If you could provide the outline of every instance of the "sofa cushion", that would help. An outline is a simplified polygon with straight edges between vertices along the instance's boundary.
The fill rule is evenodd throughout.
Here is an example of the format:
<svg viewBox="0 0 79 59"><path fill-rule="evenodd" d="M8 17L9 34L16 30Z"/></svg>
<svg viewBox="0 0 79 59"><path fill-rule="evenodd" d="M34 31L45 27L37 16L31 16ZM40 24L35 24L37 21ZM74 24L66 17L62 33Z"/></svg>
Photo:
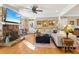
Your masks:
<svg viewBox="0 0 79 59"><path fill-rule="evenodd" d="M36 43L50 43L50 39L49 35L46 34L42 36L37 36L36 39Z"/></svg>

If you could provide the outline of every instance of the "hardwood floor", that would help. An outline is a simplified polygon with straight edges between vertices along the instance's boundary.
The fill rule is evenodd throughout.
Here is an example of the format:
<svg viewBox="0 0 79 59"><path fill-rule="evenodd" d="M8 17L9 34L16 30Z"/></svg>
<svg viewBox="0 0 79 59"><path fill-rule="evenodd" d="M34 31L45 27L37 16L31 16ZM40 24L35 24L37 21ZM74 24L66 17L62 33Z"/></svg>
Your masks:
<svg viewBox="0 0 79 59"><path fill-rule="evenodd" d="M28 48L31 46L27 46L30 44L33 44L35 40L35 35L33 34L29 34L28 36L27 34L25 40L22 41L18 43L11 47L0 47L0 54L65 54L65 53L64 49L60 48L53 48L39 47L35 47L35 49ZM72 53L70 52L66 52L66 54L78 54L79 52L79 48L75 48L77 49L74 49ZM27 45L23 42L27 42L25 43L29 42L28 45Z"/></svg>

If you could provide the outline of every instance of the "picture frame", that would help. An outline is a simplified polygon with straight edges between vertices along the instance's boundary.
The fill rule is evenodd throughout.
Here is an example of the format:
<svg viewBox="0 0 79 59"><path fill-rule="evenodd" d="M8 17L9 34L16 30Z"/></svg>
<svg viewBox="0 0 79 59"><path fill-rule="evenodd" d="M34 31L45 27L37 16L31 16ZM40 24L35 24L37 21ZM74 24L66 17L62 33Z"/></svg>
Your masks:
<svg viewBox="0 0 79 59"><path fill-rule="evenodd" d="M53 20L50 20L49 22L49 26L53 26L54 25Z"/></svg>
<svg viewBox="0 0 79 59"><path fill-rule="evenodd" d="M77 24L79 27L79 19L77 19Z"/></svg>
<svg viewBox="0 0 79 59"><path fill-rule="evenodd" d="M42 24L43 27L48 27L48 21L46 20L44 20Z"/></svg>
<svg viewBox="0 0 79 59"><path fill-rule="evenodd" d="M74 21L70 21L70 24L73 25L74 25Z"/></svg>

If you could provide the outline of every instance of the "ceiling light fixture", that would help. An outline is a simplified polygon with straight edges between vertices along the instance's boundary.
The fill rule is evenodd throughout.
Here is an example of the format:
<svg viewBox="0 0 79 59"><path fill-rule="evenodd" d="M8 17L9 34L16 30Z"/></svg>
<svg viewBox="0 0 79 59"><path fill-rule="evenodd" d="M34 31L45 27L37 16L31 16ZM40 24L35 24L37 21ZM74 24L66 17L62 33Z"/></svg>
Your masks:
<svg viewBox="0 0 79 59"><path fill-rule="evenodd" d="M59 12L57 9L56 12Z"/></svg>

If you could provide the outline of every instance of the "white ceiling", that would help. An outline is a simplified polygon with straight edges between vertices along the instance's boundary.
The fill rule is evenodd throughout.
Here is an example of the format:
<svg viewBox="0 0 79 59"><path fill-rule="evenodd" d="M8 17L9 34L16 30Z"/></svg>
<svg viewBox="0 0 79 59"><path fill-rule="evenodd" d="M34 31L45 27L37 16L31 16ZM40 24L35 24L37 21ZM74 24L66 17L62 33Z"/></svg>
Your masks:
<svg viewBox="0 0 79 59"><path fill-rule="evenodd" d="M76 6L70 10L64 15L66 16L79 16L79 5Z"/></svg>
<svg viewBox="0 0 79 59"><path fill-rule="evenodd" d="M69 4L37 4L38 8L43 10L43 12L39 12L36 14L34 13L30 10L28 10L34 5L32 4L10 4L12 5L7 5L5 6L11 7L19 11L19 13L25 17L33 18L40 17L53 17L62 15L63 17L63 15L67 16L70 15L68 16L73 15L79 15L79 5ZM28 8L29 8L29 9L25 9Z"/></svg>

